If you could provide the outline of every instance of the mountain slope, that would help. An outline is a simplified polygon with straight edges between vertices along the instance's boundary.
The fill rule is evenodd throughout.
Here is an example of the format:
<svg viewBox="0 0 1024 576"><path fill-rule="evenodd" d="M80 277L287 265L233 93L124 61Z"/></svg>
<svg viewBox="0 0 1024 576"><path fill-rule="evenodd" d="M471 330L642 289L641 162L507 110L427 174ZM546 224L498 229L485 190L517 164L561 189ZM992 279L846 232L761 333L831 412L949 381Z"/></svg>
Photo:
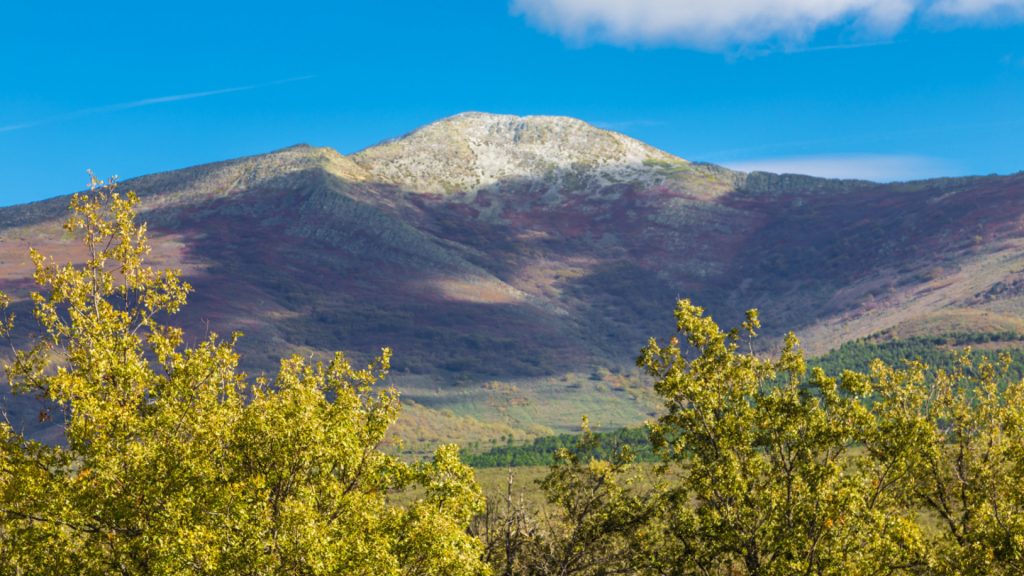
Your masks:
<svg viewBox="0 0 1024 576"><path fill-rule="evenodd" d="M769 338L795 329L811 351L821 353L845 341L885 331L917 334L956 329L1003 329L1024 324L1024 175L936 180L889 185L759 173L745 174L680 159L629 138L570 118L500 116L468 112L347 157L329 149L299 146L267 154L134 179L124 186L138 191L154 240L156 263L182 268L197 291L179 322L191 332L244 330L241 350L247 371L272 371L278 357L291 353L320 354L339 348L366 357L385 344L395 349L395 375L407 404L404 434L411 440L492 438L571 429L585 412L604 425L635 423L652 409L651 399L630 361L647 337L671 332L673 300L684 295L707 307L725 324L737 321L747 307L760 307ZM67 198L0 210L0 288L23 297L29 286L28 244L63 257L75 257L73 243L59 229Z"/></svg>

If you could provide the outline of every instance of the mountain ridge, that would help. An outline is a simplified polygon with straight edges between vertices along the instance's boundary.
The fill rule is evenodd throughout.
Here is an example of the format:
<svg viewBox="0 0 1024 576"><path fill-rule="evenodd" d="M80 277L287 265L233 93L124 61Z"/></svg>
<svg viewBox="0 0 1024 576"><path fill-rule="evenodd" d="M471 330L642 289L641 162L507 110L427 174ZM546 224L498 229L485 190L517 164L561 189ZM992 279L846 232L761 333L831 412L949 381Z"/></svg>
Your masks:
<svg viewBox="0 0 1024 576"><path fill-rule="evenodd" d="M575 119L471 114L441 120L406 135L347 156L327 147L296 145L268 153L125 180L123 186L140 194L140 218L150 224L156 265L181 268L197 292L178 321L191 334L242 329L243 366L252 373L273 371L278 357L293 353L320 356L338 348L364 359L386 344L395 348L395 378L408 404L403 433L412 441L532 435L574 429L583 413L603 415L605 425L636 424L655 408L641 376L631 367L632 357L649 336L670 335L674 299L689 296L727 325L740 320L746 308L761 308L769 348L785 330L795 329L811 352L822 353L846 341L887 331L1002 330L1024 325L1024 174L889 183L738 172L710 164L690 162ZM20 318L31 318L25 299L31 278L27 247L70 260L80 256L59 227L68 200L64 197L0 210L0 289L15 294Z"/></svg>

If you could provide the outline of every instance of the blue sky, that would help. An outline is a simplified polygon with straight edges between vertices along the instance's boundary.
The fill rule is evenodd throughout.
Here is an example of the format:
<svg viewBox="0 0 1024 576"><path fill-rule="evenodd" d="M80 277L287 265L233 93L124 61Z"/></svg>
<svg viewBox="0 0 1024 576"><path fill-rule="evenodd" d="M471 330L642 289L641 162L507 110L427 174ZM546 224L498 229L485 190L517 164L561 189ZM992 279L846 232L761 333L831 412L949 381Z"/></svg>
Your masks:
<svg viewBox="0 0 1024 576"><path fill-rule="evenodd" d="M221 2L181 0L177 2L5 2L0 9L0 206L79 190L86 182L85 169L126 177L263 152L302 142L330 146L346 154L460 111L570 115L634 136L685 158L739 167L889 180L945 175L1009 173L1024 169L1024 0L489 0L342 2Z"/></svg>

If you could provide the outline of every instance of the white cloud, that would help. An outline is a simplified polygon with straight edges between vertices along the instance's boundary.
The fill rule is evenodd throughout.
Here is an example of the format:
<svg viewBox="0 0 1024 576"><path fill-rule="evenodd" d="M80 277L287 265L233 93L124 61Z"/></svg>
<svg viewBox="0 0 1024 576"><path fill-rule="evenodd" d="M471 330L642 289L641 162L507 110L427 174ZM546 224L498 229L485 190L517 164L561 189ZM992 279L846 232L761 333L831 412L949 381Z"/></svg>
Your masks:
<svg viewBox="0 0 1024 576"><path fill-rule="evenodd" d="M1024 17L1024 0L511 0L512 13L524 15L532 24L576 41L600 40L616 44L674 44L711 50L776 42L791 46L805 43L820 29L835 26L850 27L869 37L891 37L915 17L960 21L993 18Z"/></svg>
<svg viewBox="0 0 1024 576"><path fill-rule="evenodd" d="M746 172L761 171L785 174L801 174L829 178L847 178L886 182L919 179L941 176L956 172L955 167L937 159L927 157L910 155L834 155L770 158L724 163L729 168Z"/></svg>

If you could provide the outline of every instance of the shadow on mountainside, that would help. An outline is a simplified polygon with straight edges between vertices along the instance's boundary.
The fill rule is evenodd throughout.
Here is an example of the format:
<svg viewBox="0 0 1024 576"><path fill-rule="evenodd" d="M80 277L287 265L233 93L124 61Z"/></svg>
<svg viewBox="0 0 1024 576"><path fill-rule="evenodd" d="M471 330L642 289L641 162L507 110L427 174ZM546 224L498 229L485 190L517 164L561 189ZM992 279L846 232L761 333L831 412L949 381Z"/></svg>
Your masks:
<svg viewBox="0 0 1024 576"><path fill-rule="evenodd" d="M210 330L225 334L239 329L245 371L275 373L279 358L288 354L325 355L340 349L363 361L387 345L394 349L396 374L427 377L441 385L470 385L497 379L527 379L629 364L648 337L672 334L674 301L684 296L707 308L724 327L739 323L746 308L760 308L768 347L785 329L800 333L826 319L857 313L871 300L897 305L896 294L934 282L936 269L953 270L966 260L1008 251L1009 242L1024 237L1024 175L885 184L754 174L744 178L709 169L647 182L599 182L592 180L506 179L474 193L425 194L374 181L344 179L318 166L302 167L239 187L238 171L221 174L211 165L196 172L145 177L123 184L144 198L140 218L148 222L155 244L172 237L183 246L166 265L184 267L196 291L176 321L196 340ZM0 211L0 229L38 225L64 218L67 197ZM708 194L699 183L713 180L715 194ZM732 191L723 191L729 178L737 179Z"/></svg>

